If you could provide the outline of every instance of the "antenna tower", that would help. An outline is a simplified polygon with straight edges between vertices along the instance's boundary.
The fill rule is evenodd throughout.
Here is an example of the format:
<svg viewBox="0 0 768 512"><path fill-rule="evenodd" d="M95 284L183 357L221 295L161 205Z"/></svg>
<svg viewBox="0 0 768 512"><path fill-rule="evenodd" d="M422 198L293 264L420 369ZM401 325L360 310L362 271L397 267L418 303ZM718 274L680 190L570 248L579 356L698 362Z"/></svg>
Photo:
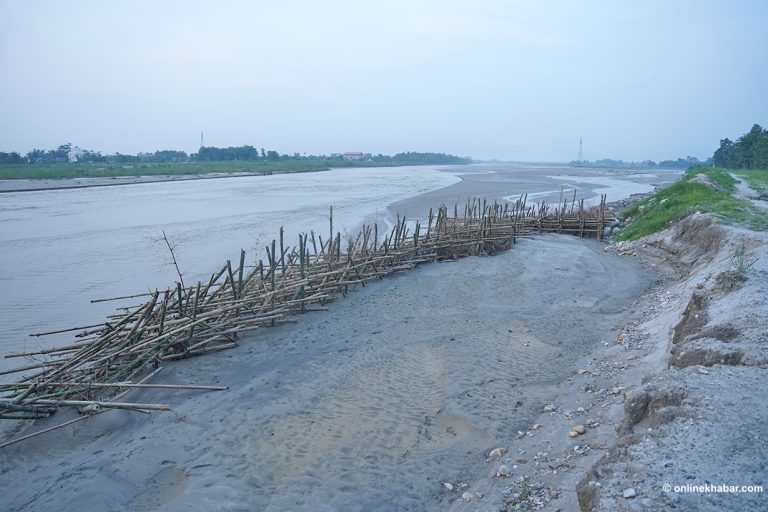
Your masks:
<svg viewBox="0 0 768 512"><path fill-rule="evenodd" d="M201 150L204 146L204 140L203 131L201 129L200 145Z"/></svg>
<svg viewBox="0 0 768 512"><path fill-rule="evenodd" d="M582 137L580 137L579 143L578 160L576 161L581 162L584 160L583 154L583 150Z"/></svg>

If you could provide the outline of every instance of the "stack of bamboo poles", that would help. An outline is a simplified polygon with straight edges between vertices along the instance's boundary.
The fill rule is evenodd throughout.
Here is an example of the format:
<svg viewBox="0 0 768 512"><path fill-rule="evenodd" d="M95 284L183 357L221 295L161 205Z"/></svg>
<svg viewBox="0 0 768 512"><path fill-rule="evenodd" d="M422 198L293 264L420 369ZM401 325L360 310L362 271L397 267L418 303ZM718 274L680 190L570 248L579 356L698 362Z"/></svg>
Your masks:
<svg viewBox="0 0 768 512"><path fill-rule="evenodd" d="M344 238L333 227L333 212L331 208L329 238L312 233L299 235L296 246L287 246L282 227L278 238L266 247L266 260L248 268L243 250L236 265L229 261L207 281L187 287L180 278L174 289L102 300L145 298L144 304L121 309L101 324L32 335L39 336L76 332L76 341L62 346L5 356L28 358L28 365L4 371L0 375L24 375L0 386L0 419L31 419L49 416L62 407L76 407L83 413L93 414L109 408L145 411L168 409L167 405L115 401L115 391L146 387L170 387L194 389L226 389L214 386L178 386L136 383L133 379L144 376L164 362L235 347L241 333L292 321L292 315L325 308L325 304L359 285L433 261L500 252L512 246L518 238L542 232L559 232L601 238L605 220L605 195L597 208L585 208L583 201L560 201L554 208L545 204L526 205L526 195L513 203L497 204L475 199L468 201L461 216L457 204L451 216L445 206L430 212L425 222L408 223L400 216L390 231L380 234L377 225L365 226L356 236Z"/></svg>

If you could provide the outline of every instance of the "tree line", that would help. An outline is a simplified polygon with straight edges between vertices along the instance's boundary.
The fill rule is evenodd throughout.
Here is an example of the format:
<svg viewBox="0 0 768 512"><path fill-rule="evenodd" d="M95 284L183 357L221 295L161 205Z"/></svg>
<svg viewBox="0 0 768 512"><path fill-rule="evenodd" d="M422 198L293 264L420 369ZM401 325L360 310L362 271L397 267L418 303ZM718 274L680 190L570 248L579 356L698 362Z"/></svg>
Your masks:
<svg viewBox="0 0 768 512"><path fill-rule="evenodd" d="M152 153L138 153L134 155L117 153L105 155L98 151L80 149L68 143L51 150L34 149L24 155L17 152L0 152L0 164L57 164L73 162L100 163L147 163L234 161L263 161L267 162L308 160L315 161L344 161L342 154L322 155L281 154L274 150L267 150L249 145L234 147L217 147L209 146L201 147L197 153L188 154L184 151L172 150L159 150ZM409 152L401 152L393 156L380 154L376 155L366 154L363 160L382 163L415 164L466 164L472 162L471 158L432 152Z"/></svg>
<svg viewBox="0 0 768 512"><path fill-rule="evenodd" d="M686 169L693 166L706 165L711 165L712 159L701 161L697 158L692 156L688 156L685 158L679 158L659 161L658 163L652 160L646 160L639 162L627 162L622 160L604 159L593 161L571 161L569 165L580 167L604 167L634 169L665 168L682 168Z"/></svg>
<svg viewBox="0 0 768 512"><path fill-rule="evenodd" d="M749 132L741 136L734 142L727 138L721 140L719 148L714 153L713 157L715 165L726 168L739 169L768 169L768 130L763 129L760 125L755 124Z"/></svg>

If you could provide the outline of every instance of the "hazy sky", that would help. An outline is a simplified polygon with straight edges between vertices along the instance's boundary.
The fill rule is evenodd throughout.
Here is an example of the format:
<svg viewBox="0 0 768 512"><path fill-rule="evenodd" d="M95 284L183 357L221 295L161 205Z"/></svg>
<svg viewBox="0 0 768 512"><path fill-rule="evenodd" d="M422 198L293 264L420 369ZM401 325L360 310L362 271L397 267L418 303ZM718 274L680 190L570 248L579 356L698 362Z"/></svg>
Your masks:
<svg viewBox="0 0 768 512"><path fill-rule="evenodd" d="M575 160L581 135L586 158L659 159L689 155L707 158L724 137L738 137L755 123L768 124L768 1L719 0L583 1L506 0L266 1L0 1L0 151L52 148L66 142L109 153L180 149L196 151L202 129L208 146L251 145L288 153L440 151L482 158L551 161Z"/></svg>

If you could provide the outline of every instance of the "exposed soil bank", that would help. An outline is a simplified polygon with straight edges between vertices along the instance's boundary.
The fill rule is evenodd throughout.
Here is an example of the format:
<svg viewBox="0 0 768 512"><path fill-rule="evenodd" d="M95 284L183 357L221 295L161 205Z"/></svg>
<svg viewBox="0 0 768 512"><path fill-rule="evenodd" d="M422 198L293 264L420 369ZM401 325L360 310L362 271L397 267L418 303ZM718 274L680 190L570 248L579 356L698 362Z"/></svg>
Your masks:
<svg viewBox="0 0 768 512"><path fill-rule="evenodd" d="M554 400L578 359L612 336L611 327L625 320L626 305L651 282L636 261L604 253L599 243L563 236L541 236L496 256L429 265L404 275L370 285L333 304L328 311L300 317L297 324L258 332L236 349L171 365L164 370L164 380L173 383L213 383L229 385L229 392L209 393L145 391L130 395L131 401L170 402L175 412L146 416L115 411L2 451L0 459L0 509L15 510L443 510L455 501L462 482L472 482L490 467L485 457L493 447L512 445L518 432L530 426L544 405ZM447 492L442 482L453 482L455 492Z"/></svg>
<svg viewBox="0 0 768 512"><path fill-rule="evenodd" d="M659 282L629 307L630 318L616 328L611 340L576 363L571 376L558 387L558 398L523 429L501 459L489 462L486 477L469 486L467 500L456 499L456 510L517 510L536 509L568 511L768 510L768 374L768 262L764 256L768 234L717 225L705 215L692 215L667 230L633 244L621 243L606 249L627 259L637 259L659 277ZM715 493L675 491L685 485L763 486L763 493ZM736 271L733 257L741 246L754 258L761 257L744 275ZM496 477L501 463L510 468L510 477ZM580 426L584 427L582 435L569 434Z"/></svg>

